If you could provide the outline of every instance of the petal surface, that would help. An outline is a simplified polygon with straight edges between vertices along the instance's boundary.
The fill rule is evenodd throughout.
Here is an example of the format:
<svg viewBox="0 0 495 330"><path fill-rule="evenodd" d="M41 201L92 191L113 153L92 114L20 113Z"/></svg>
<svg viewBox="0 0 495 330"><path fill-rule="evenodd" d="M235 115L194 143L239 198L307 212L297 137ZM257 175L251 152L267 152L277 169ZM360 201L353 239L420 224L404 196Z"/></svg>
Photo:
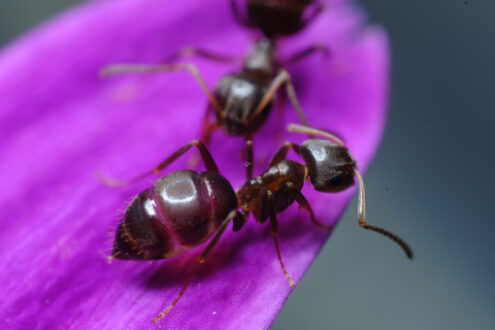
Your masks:
<svg viewBox="0 0 495 330"><path fill-rule="evenodd" d="M118 178L128 178L150 169L176 149L198 136L206 107L206 96L187 72L181 72L142 76L130 75L102 79L97 75L100 68L113 63L158 63L180 47L191 44L233 55L245 54L254 36L234 22L226 1L176 0L120 0L92 2L68 12L45 24L6 48L0 57L0 207L0 270L1 290L0 327L48 329L122 329L152 328L151 319L167 307L178 293L201 248L196 248L164 261L150 263L117 260L109 265L104 257L110 254L114 232L128 201L136 194L149 186L150 179L125 188L108 188L94 177L97 170ZM332 50L331 60L315 55L289 67L302 105L311 124L334 132L344 139L363 171L367 167L379 143L385 122L388 87L388 45L386 35L381 29L364 26L366 20L360 10L347 1L335 1L308 29L280 44L281 57L309 45L322 42ZM270 326L291 291L278 263L268 223L260 226L251 219L241 232L235 233L228 229L199 271L181 300L159 325L172 329L262 329ZM328 236L328 232L312 225L306 213L292 206L279 215L279 240L286 267L296 282L302 277ZM261 173L278 147L286 140L301 142L303 137L284 134L284 123L297 121L288 105L283 115L275 109L267 123L255 137L255 173ZM243 183L242 139L229 137L219 130L214 134L211 150L222 174L237 188ZM353 193L354 189L338 194L315 193L308 183L303 191L320 221L335 225ZM190 60L197 65L212 89L222 74L239 70L238 66L214 63L195 58ZM164 172L186 167L186 155Z"/></svg>

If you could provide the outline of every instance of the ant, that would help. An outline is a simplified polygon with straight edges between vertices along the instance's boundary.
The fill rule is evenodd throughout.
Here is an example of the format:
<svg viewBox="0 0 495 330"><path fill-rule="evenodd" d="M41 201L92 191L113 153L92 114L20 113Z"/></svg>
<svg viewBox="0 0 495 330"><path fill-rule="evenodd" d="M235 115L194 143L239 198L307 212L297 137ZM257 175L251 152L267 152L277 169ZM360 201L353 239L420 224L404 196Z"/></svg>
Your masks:
<svg viewBox="0 0 495 330"><path fill-rule="evenodd" d="M198 149L207 171L180 170L172 172L154 182L152 187L138 194L127 207L123 220L119 223L112 252L112 258L140 260L164 259L201 244L213 236L195 263L178 295L166 309L152 320L155 323L167 314L177 303L184 293L194 274L218 241L231 221L233 222L233 231L237 232L243 227L251 212L258 223L263 224L269 219L277 255L282 270L291 288L295 288L295 283L287 271L282 260L277 237L277 215L295 202L309 213L311 221L316 225L328 229L332 227L317 220L309 203L301 192L305 179L309 178L315 190L326 192L338 192L346 189L354 184L354 176L359 182L359 207L358 211L359 225L366 229L375 231L390 238L401 246L408 258L412 258L412 251L404 241L397 236L381 228L366 224L364 183L361 176L357 170L355 161L340 139L327 132L306 126L292 124L287 127L290 132L321 136L326 139L310 138L300 145L287 142L280 148L271 161L268 169L261 175L249 180L235 192L228 180L220 174L212 156L204 144L199 140L194 140L180 148L151 171L144 174L158 173L195 145ZM304 159L305 164L285 159L290 148ZM123 181L106 182L112 185Z"/></svg>
<svg viewBox="0 0 495 330"><path fill-rule="evenodd" d="M208 145L214 130L221 127L228 135L244 137L246 145L246 179L252 178L253 164L253 136L263 125L267 119L273 105L273 101L278 90L284 85L286 93L292 104L302 124L308 124L295 92L290 75L283 67L300 60L315 51L322 51L328 55L327 48L317 45L304 49L281 61L276 56L275 42L268 38L264 38L255 42L254 46L250 54L244 58L242 70L236 73L226 74L221 78L213 93L208 87L198 68L194 65L189 63L166 64L160 65L120 64L111 65L102 69L100 73L104 76L131 73L149 73L179 71L188 71L196 80L208 98L209 102L204 120L200 139ZM222 55L206 50L190 46L186 46L168 58L166 62L173 61L183 56L191 56L196 55L213 60L225 62L230 61L238 61L238 58ZM210 118L214 114L215 118L212 123Z"/></svg>
<svg viewBox="0 0 495 330"><path fill-rule="evenodd" d="M246 7L247 17L243 16L240 11L236 0L230 0L230 6L236 20L242 25L251 28L259 28L265 36L270 39L280 36L286 36L294 34L306 27L326 6L321 3L316 3L312 0L284 0L273 1L267 0L246 0ZM307 10L311 10L306 16L304 15Z"/></svg>

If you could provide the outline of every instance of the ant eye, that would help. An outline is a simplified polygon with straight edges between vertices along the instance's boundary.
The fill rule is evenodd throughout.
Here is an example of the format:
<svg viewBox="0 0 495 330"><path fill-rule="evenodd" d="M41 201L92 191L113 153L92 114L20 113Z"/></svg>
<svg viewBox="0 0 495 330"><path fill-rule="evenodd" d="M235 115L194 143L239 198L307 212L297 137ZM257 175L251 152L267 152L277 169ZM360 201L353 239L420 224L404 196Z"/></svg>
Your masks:
<svg viewBox="0 0 495 330"><path fill-rule="evenodd" d="M342 175L338 175L331 178L330 183L331 186L338 187L342 185L343 183L343 179Z"/></svg>
<svg viewBox="0 0 495 330"><path fill-rule="evenodd" d="M319 191L326 192L337 192L342 191L346 189L354 184L354 179L353 174L342 170L338 168L328 168L325 170L319 170L313 171L311 179L314 188Z"/></svg>

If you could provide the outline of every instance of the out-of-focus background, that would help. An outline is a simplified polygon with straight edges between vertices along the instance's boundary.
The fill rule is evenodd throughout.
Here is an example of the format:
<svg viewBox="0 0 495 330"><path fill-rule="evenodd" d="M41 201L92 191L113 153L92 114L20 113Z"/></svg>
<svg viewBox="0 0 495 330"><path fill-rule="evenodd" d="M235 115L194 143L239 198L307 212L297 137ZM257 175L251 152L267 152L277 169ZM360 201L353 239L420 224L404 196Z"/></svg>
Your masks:
<svg viewBox="0 0 495 330"><path fill-rule="evenodd" d="M274 324L272 329L478 329L493 329L495 322L495 258L493 254L495 243L494 191L495 93L495 2L483 0L417 0L411 1L361 0L373 23L382 25L389 31L392 47L392 85L389 121L382 145L366 176L368 211L369 222L389 229L405 238L415 250L415 261L409 262L391 241L357 227L356 200L351 204L346 214L317 259L288 301ZM42 21L80 1L75 0L20 0L0 3L0 47Z"/></svg>

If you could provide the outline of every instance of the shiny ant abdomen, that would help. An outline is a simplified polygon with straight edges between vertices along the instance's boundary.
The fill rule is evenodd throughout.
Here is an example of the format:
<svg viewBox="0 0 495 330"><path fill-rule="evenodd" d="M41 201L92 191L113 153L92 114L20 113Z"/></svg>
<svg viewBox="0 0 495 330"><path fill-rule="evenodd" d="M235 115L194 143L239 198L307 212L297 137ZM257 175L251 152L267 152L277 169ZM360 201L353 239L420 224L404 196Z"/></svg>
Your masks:
<svg viewBox="0 0 495 330"><path fill-rule="evenodd" d="M154 182L152 187L138 194L131 202L127 208L123 220L119 225L112 255L119 259L147 260L168 258L205 242L218 230L222 222L229 212L237 207L237 201L235 193L229 182L220 174L213 172L197 172L189 170L179 170L171 173Z"/></svg>

